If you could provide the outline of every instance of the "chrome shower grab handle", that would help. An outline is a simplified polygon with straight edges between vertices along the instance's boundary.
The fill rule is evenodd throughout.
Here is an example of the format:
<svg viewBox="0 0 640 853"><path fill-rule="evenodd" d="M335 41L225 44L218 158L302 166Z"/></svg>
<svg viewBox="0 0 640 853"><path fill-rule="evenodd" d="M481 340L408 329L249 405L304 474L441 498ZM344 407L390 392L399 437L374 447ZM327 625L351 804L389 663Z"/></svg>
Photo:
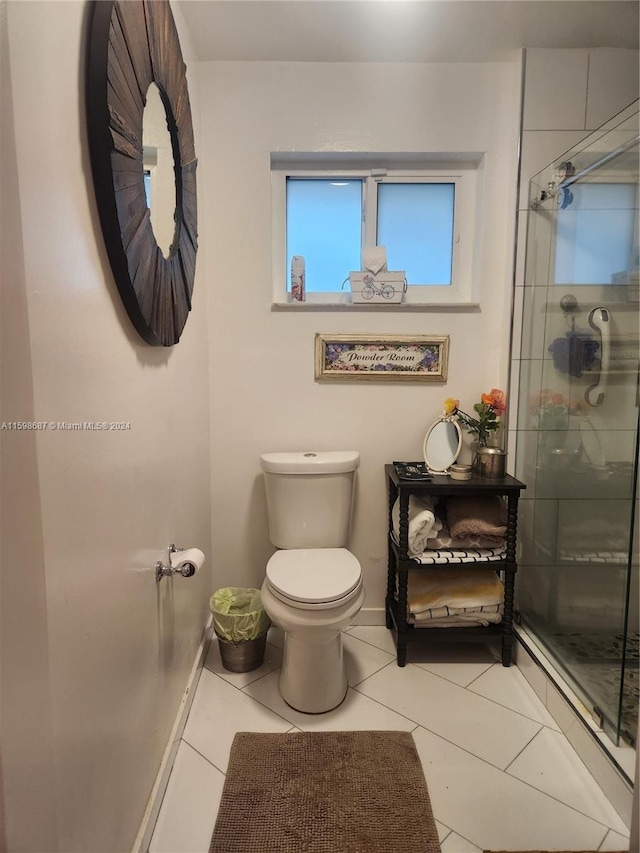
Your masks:
<svg viewBox="0 0 640 853"><path fill-rule="evenodd" d="M589 323L592 328L600 333L600 370L598 381L587 388L584 395L586 402L593 407L601 405L605 399L607 382L610 369L611 355L611 348L610 329L611 321L609 309L602 307L596 307L589 314Z"/></svg>

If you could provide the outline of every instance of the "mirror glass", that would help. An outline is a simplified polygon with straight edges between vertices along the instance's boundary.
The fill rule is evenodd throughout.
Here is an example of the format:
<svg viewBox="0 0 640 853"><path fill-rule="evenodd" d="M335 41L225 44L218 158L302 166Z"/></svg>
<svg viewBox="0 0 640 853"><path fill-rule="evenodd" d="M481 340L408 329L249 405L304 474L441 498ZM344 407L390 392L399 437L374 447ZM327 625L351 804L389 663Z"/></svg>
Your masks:
<svg viewBox="0 0 640 853"><path fill-rule="evenodd" d="M443 418L436 421L429 429L425 437L423 448L425 462L429 471L433 473L448 473L448 469L456 460L461 450L462 438L461 430L457 421Z"/></svg>
<svg viewBox="0 0 640 853"><path fill-rule="evenodd" d="M156 241L165 258L169 257L175 233L176 186L172 140L167 123L167 116L158 86L153 82L149 85L143 116L143 162L147 203L150 213L152 227Z"/></svg>

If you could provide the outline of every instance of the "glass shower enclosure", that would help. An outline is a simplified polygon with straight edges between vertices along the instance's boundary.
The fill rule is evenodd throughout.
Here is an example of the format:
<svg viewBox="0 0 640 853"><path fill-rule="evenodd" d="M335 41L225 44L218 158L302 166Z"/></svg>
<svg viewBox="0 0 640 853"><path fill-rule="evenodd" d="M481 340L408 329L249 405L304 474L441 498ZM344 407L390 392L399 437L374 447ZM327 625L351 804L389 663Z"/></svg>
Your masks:
<svg viewBox="0 0 640 853"><path fill-rule="evenodd" d="M639 561L638 554L639 268L639 119L637 102L536 175L530 184L516 448L516 476L528 484L521 503L519 534L521 544L516 603L521 629L532 637L615 744L635 744L638 718Z"/></svg>

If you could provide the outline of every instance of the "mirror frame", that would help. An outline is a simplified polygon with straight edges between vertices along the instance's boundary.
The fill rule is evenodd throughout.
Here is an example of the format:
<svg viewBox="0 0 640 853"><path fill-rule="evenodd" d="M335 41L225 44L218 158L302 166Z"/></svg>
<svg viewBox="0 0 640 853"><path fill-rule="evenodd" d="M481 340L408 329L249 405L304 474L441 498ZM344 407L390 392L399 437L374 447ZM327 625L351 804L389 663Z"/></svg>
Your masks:
<svg viewBox="0 0 640 853"><path fill-rule="evenodd" d="M450 466L455 463L459 456L462 446L462 431L459 422L454 417L442 416L432 423L425 436L423 444L423 456L429 473L444 475L449 475ZM448 465L441 469L434 468L429 464L429 460L427 456L427 446L429 438L436 427L442 423L449 423L453 425L457 433L458 443L456 451Z"/></svg>
<svg viewBox="0 0 640 853"><path fill-rule="evenodd" d="M185 66L169 0L93 0L87 70L86 109L90 153L97 206L110 265L124 306L137 332L148 344L167 347L178 343L189 314L194 283L197 248L196 156ZM173 149L176 197L174 238L167 258L163 255L153 232L144 187L142 126L147 93L150 83L157 83L164 106Z"/></svg>

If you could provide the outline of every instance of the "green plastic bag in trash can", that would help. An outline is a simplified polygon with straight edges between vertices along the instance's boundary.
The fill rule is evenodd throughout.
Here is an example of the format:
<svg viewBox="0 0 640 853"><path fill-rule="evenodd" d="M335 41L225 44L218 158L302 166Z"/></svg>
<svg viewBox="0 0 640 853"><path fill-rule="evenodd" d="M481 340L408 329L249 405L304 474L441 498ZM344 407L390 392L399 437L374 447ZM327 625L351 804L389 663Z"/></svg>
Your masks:
<svg viewBox="0 0 640 853"><path fill-rule="evenodd" d="M217 590L210 598L210 608L212 612L215 632L218 637L235 644L241 643L256 639L266 633L271 623L262 606L259 589L230 587Z"/></svg>

